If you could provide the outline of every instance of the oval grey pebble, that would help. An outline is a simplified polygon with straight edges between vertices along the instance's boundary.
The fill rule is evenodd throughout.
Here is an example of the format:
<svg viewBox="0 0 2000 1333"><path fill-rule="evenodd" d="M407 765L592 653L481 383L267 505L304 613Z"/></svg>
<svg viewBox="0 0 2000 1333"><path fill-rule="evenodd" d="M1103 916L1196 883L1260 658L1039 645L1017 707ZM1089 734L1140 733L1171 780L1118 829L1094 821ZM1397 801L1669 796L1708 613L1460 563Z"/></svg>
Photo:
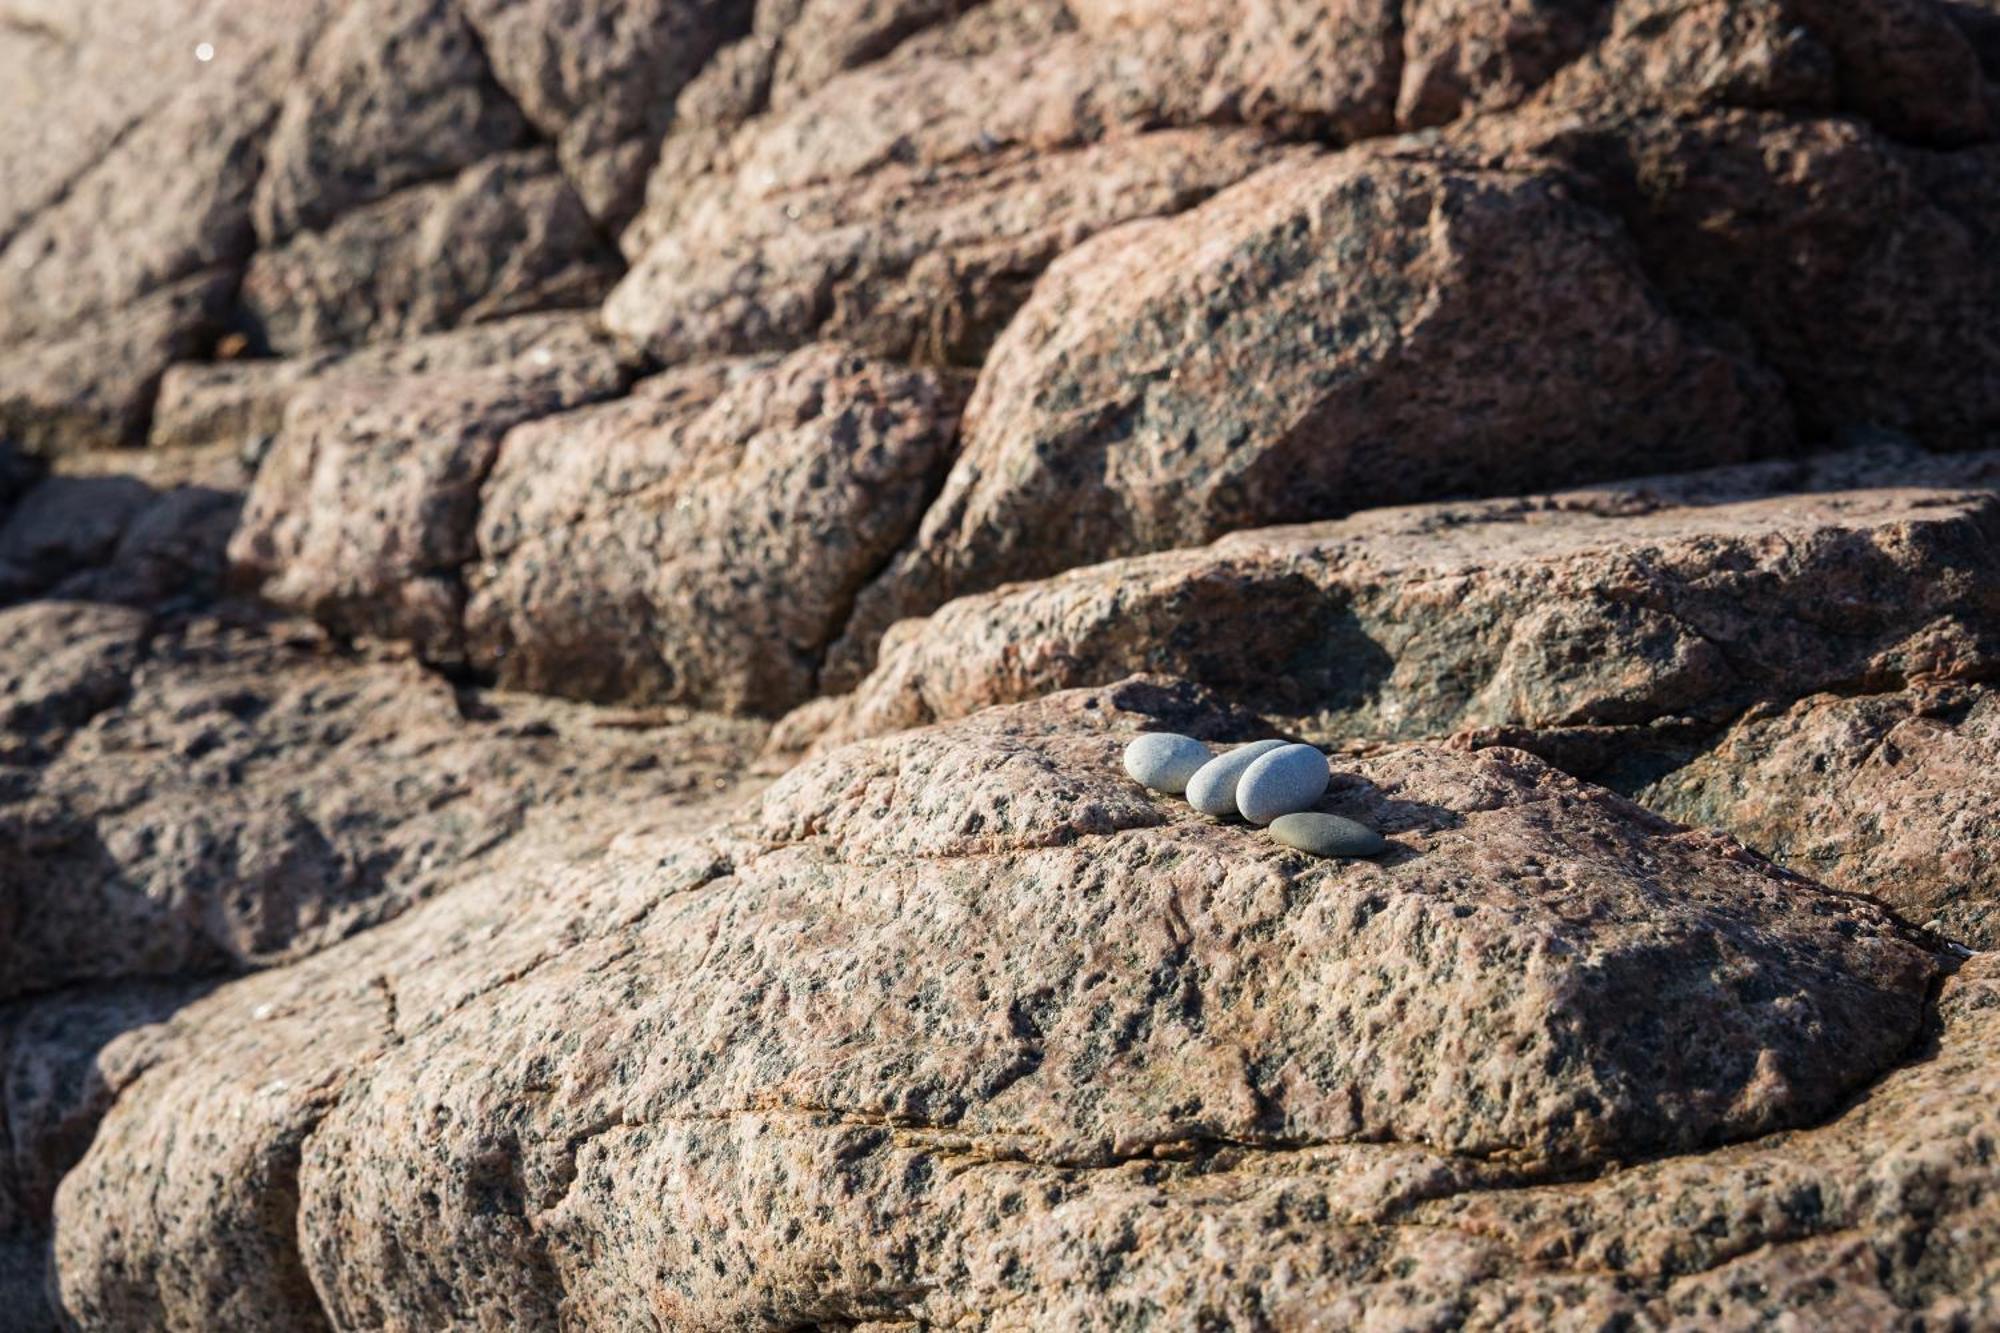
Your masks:
<svg viewBox="0 0 2000 1333"><path fill-rule="evenodd" d="M1271 739L1245 745L1213 759L1196 772L1187 783L1186 794L1191 805L1202 813L1225 817L1237 813L1236 797L1238 780L1246 769L1261 756L1285 745L1283 740Z"/></svg>
<svg viewBox="0 0 2000 1333"><path fill-rule="evenodd" d="M1236 786L1236 803L1243 816L1254 823L1267 824L1277 817L1306 809L1322 797L1330 781L1330 769L1325 756L1315 745L1293 744L1280 747L1257 758L1242 774Z"/></svg>
<svg viewBox="0 0 2000 1333"><path fill-rule="evenodd" d="M1215 757L1209 747L1194 738L1174 733L1143 733L1125 748L1123 759L1125 771L1135 780L1152 790L1173 794L1185 793L1190 778L1204 765Z"/></svg>
<svg viewBox="0 0 2000 1333"><path fill-rule="evenodd" d="M1332 814L1308 811L1281 815L1270 823L1270 833L1280 843L1321 857L1366 857L1378 854L1389 845L1380 833L1356 821Z"/></svg>

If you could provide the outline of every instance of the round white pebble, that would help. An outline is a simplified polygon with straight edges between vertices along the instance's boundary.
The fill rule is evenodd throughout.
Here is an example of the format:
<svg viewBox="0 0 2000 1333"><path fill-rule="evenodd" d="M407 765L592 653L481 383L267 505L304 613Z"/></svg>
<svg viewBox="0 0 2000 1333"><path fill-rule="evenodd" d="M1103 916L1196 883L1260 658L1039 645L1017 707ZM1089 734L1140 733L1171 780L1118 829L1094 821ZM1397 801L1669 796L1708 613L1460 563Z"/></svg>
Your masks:
<svg viewBox="0 0 2000 1333"><path fill-rule="evenodd" d="M1308 811L1281 815L1270 823L1270 831L1275 840L1285 845L1322 857L1369 857L1380 853L1389 845L1380 833L1356 821L1328 813Z"/></svg>
<svg viewBox="0 0 2000 1333"><path fill-rule="evenodd" d="M1172 733L1143 733L1125 748L1123 759L1125 770L1134 780L1155 791L1173 794L1184 793L1191 777L1215 756L1206 745L1191 737Z"/></svg>
<svg viewBox="0 0 2000 1333"><path fill-rule="evenodd" d="M1244 771L1261 756L1284 746L1287 742L1271 739L1245 745L1215 758L1200 768L1186 784L1186 795L1193 808L1205 814L1224 817L1237 814L1237 784Z"/></svg>
<svg viewBox="0 0 2000 1333"><path fill-rule="evenodd" d="M1246 820L1265 825L1280 816L1304 810L1322 797L1330 781L1330 771L1325 755L1313 745L1293 744L1274 749L1256 758L1242 774L1236 785L1236 804Z"/></svg>

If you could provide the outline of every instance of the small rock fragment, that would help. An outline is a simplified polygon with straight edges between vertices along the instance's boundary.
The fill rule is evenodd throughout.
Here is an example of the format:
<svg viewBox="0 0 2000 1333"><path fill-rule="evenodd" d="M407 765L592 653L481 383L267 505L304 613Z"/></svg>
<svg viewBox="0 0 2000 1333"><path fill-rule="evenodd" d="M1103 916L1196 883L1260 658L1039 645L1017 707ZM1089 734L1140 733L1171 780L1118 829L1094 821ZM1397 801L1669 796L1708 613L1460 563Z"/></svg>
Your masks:
<svg viewBox="0 0 2000 1333"><path fill-rule="evenodd" d="M1212 750L1196 739L1176 733L1143 733L1133 740L1124 751L1124 767L1129 776L1151 790L1172 794L1183 794L1195 773L1215 757Z"/></svg>
<svg viewBox="0 0 2000 1333"><path fill-rule="evenodd" d="M1304 810L1323 796L1331 776L1325 756L1316 746L1291 743L1257 757L1242 773L1236 785L1236 805L1245 818L1264 825L1283 815Z"/></svg>
<svg viewBox="0 0 2000 1333"><path fill-rule="evenodd" d="M1202 813L1225 817L1237 813L1237 783L1248 767L1260 756L1283 747L1287 742L1271 739L1242 746L1206 763L1188 781L1186 795L1192 807Z"/></svg>
<svg viewBox="0 0 2000 1333"><path fill-rule="evenodd" d="M1375 855L1386 849L1387 843L1380 833L1356 821L1328 813L1306 811L1282 815L1271 821L1270 832L1277 841L1287 846L1321 857L1366 857Z"/></svg>

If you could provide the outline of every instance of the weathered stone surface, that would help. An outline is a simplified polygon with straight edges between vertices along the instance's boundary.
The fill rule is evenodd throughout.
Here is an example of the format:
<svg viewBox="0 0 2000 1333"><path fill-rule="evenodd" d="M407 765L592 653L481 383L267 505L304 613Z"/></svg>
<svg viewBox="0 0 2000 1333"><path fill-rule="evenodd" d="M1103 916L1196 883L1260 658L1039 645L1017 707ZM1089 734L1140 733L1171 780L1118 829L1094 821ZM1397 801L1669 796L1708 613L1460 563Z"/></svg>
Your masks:
<svg viewBox="0 0 2000 1333"><path fill-rule="evenodd" d="M524 424L507 435L483 494L466 622L468 660L510 687L591 699L683 700L738 710L777 711L811 697L820 653L839 630L856 593L913 531L943 474L956 413L956 394L930 374L863 358L844 348L817 344L780 361L699 364L641 382L625 400Z"/></svg>
<svg viewBox="0 0 2000 1333"><path fill-rule="evenodd" d="M1863 439L1987 449L2000 428L1996 0L1257 0L0 0L0 998L0 1325L77 1328L1995 1327L2000 1325L2000 972L1934 937L1993 947L2000 460L1906 451L1331 521L1363 504L1533 488ZM1378 861L1317 861L1125 781L1116 754L1143 727L1234 741L1288 731L1332 751L1331 810L1384 827ZM661 708L621 713L479 689L486 674L543 692L793 711L746 770L765 728ZM333 632L221 599L231 532L240 576ZM1266 716L1219 715L1196 689L1114 680L1139 667L1190 675ZM835 751L832 743L1074 685L1097 686ZM607 312L624 357L591 334L614 238L633 268ZM969 432L951 440L963 379L902 362L980 369ZM820 748L752 809L740 798L816 741ZM959 474L920 532L918 515L962 443ZM369 638L410 639L449 681Z"/></svg>
<svg viewBox="0 0 2000 1333"><path fill-rule="evenodd" d="M6 675L0 678L0 764L18 762L63 739L70 730L122 699L144 644L150 618L135 609L79 602L43 601L0 610L0 658L9 663Z"/></svg>
<svg viewBox="0 0 2000 1333"><path fill-rule="evenodd" d="M493 81L477 35L454 0L353 0L315 45L300 77L287 88L264 154L269 162L257 185L254 207L258 235L266 245L330 225L347 212L408 186L450 175L487 157L520 145L527 130L519 109Z"/></svg>
<svg viewBox="0 0 2000 1333"><path fill-rule="evenodd" d="M0 1005L0 1290L9 1329L30 1333L62 1327L47 1300L47 1256L53 1199L61 1176L82 1156L99 1119L118 1091L145 1069L147 1043L143 1035L127 1039L117 1056L106 1062L99 1053L115 1037L160 1020L208 988L200 982L141 982Z"/></svg>
<svg viewBox="0 0 2000 1333"><path fill-rule="evenodd" d="M236 521L247 479L240 457L226 449L160 451L135 456L124 450L65 456L55 471L28 489L11 513L0 519L0 604L35 595L148 607L196 601L216 595L222 580L225 544Z"/></svg>
<svg viewBox="0 0 2000 1333"><path fill-rule="evenodd" d="M1790 435L1779 386L1756 365L1694 338L1659 300L1609 223L1539 176L1444 165L1367 148L1269 169L1179 218L1122 227L1070 252L1051 271L993 351L968 409L964 452L915 545L868 595L853 638L864 662L869 635L955 595L1120 555L1199 542L1236 528L1304 519L1457 491L1508 491L1653 467L1735 461L1777 449Z"/></svg>
<svg viewBox="0 0 2000 1333"><path fill-rule="evenodd" d="M1182 210L1273 158L1273 135L1315 133L1343 141L1388 129L1395 25L1391 6L1374 2L1265 5L1247 21L1235 4L1077 5L1078 31L1037 4L995 3L899 45L888 58L835 74L865 50L962 7L928 0L884 6L812 2L719 68L713 87L691 87L684 142L668 141L645 209L620 243L636 263L605 309L618 334L663 359L788 347L818 336L858 341L874 350L975 362L1041 270L1064 249L1116 222ZM768 100L771 114L742 123Z"/></svg>
<svg viewBox="0 0 2000 1333"><path fill-rule="evenodd" d="M227 444L258 458L283 424L285 408L304 386L337 377L380 379L493 368L547 350L549 357L573 355L584 324L573 312L555 312L478 323L463 328L340 351L325 351L294 357L179 364L169 368L161 380L147 443L156 450Z"/></svg>
<svg viewBox="0 0 2000 1333"><path fill-rule="evenodd" d="M207 352L234 281L233 272L210 270L158 290L113 313L94 317L61 333L0 347L0 431L31 453L55 455L135 443L144 438L152 401L163 372L174 362Z"/></svg>
<svg viewBox="0 0 2000 1333"><path fill-rule="evenodd" d="M1473 1290L1434 1232L1386 1252L1365 1233L1478 1186L1772 1130L1825 1116L1912 1047L1936 962L1872 905L1819 890L1714 836L1687 832L1509 751L1392 750L1347 769L1329 804L1381 825L1397 848L1374 863L1307 862L1250 830L1211 825L1117 776L1117 751L1141 727L1199 728L1139 713L1151 686L1078 693L832 754L791 773L733 828L705 839L627 839L590 866L559 857L532 890L518 871L463 888L335 950L229 986L177 1015L149 1072L119 1098L57 1198L56 1272L64 1308L87 1326L421 1325L493 1317L519 1326L782 1323L895 1317L979 1322L1011 1284L1029 1322L1109 1322L1125 1300L1240 1309L1258 1285L1279 1309L1362 1299L1408 1257L1431 1300L1447 1269L1460 1302L1574 1284L1628 1304L1653 1293L1619 1289L1616 1260L1528 1273L1530 1240L1443 1239L1490 1260ZM1881 1084L1862 1109L1939 1073L1992 1078L1976 1043ZM1747 1192L1745 1230L1772 1216L1752 1173L1727 1164L1756 1146L1686 1159ZM1938 1167L1943 1194L1962 1199L1985 1171L1964 1139ZM1933 1116L1900 1123L1920 1143L1944 1142ZM1615 1208L1624 1175L1581 1187ZM1991 1104L1959 1098L1959 1129Z"/></svg>
<svg viewBox="0 0 2000 1333"><path fill-rule="evenodd" d="M1826 439L1869 427L1894 429L1932 448L1988 448L2000 419L2000 391L1988 371L1999 339L2000 280L1984 257L2000 244L2000 147L1989 145L1945 153L1897 146L1865 125L1838 119L1797 120L1763 112L1739 112L1690 121L1651 121L1616 139L1585 132L1567 144L1534 146L1570 158L1590 174L1607 207L1622 214L1644 265L1672 306L1694 321L1747 333L1762 361L1784 377L1807 439Z"/></svg>
<svg viewBox="0 0 2000 1333"><path fill-rule="evenodd" d="M1585 53L1606 10L1629 11L1637 5L1606 6L1599 0L1537 0L1524 4L1490 5L1471 0L1418 0L1403 6L1402 60L1396 118L1401 128L1418 129L1447 123L1472 110L1486 110L1518 104L1568 62Z"/></svg>
<svg viewBox="0 0 2000 1333"><path fill-rule="evenodd" d="M229 550L233 565L271 601L309 613L343 631L407 638L436 660L460 657L461 568L473 555L478 492L505 432L518 424L613 395L627 378L611 354L579 320L561 337L541 341L512 359L485 367L389 377L335 376L291 398L279 434L261 467Z"/></svg>
<svg viewBox="0 0 2000 1333"><path fill-rule="evenodd" d="M1816 695L1787 708L1761 710L1738 722L1691 762L1638 792L1639 799L1676 819L1723 828L1793 868L1838 888L1872 894L1905 915L1973 948L2000 949L2000 701L1988 687L1942 688L1855 697Z"/></svg>
<svg viewBox="0 0 2000 1333"><path fill-rule="evenodd" d="M131 476L56 476L47 477L28 488L18 504L0 521L0 602L11 602L44 591L73 574L108 561L127 528L155 499L155 491L144 482Z"/></svg>
<svg viewBox="0 0 2000 1333"><path fill-rule="evenodd" d="M276 7L189 1L81 0L76 4L24 0L11 6L0 39L0 114L6 123L0 168L7 185L0 207L0 430L39 452L54 452L139 442L160 372L172 361L208 353L254 238L249 219L252 192L262 167L262 145L281 87L294 76L328 8L317 0ZM208 44L211 60L197 60L197 43Z"/></svg>
<svg viewBox="0 0 2000 1333"><path fill-rule="evenodd" d="M820 337L855 342L873 351L950 362L977 362L1049 261L1087 235L1126 220L1182 210L1274 158L1278 145L1253 130L1187 130L1138 135L1061 152L1001 145L941 164L884 162L858 183L850 179L764 182L770 168L756 159L742 167L743 188L711 191L684 207L679 224L646 251L606 304L607 323L634 344L662 360L787 348Z"/></svg>
<svg viewBox="0 0 2000 1333"><path fill-rule="evenodd" d="M1523 500L1389 509L1331 523L1239 533L1206 547L1114 562L951 602L928 619L899 625L831 738L880 732L1144 670L1184 675L1323 738L1441 736L1465 727L1629 725L1682 716L1721 725L1758 700L1990 671L2000 652L1995 547L2000 501L1990 489L1878 489L1717 503L1728 491L1792 473L1751 471L1710 477L1719 494L1702 499L1700 478ZM1971 461L1939 475L1977 473Z"/></svg>
<svg viewBox="0 0 2000 1333"><path fill-rule="evenodd" d="M73 634L98 629L45 669L40 713L22 712L20 732L96 717L0 805L0 876L11 921L0 937L0 993L11 995L89 979L227 970L300 955L389 917L467 874L538 818L590 828L592 810L607 814L730 783L759 738L754 723L629 726L572 705L510 696L466 697L409 663L355 661L317 644L305 628L264 630L199 619L153 639L138 662L131 623L68 611ZM16 623L64 615L31 608L9 614ZM605 783L620 787L617 802L601 800Z"/></svg>
<svg viewBox="0 0 2000 1333"><path fill-rule="evenodd" d="M752 0L587 0L469 0L463 11L478 34L494 78L509 92L532 125L556 143L566 176L593 215L613 226L623 223L638 206L646 172L673 117L676 94L723 42L747 30L751 20Z"/></svg>
<svg viewBox="0 0 2000 1333"><path fill-rule="evenodd" d="M274 107L275 89L295 72L300 46L316 31L322 6L313 0L281 18L273 12L224 17L241 6L175 3L162 6L176 26L155 34L152 58L159 61L170 44L177 58L148 80L158 100L109 137L99 156L76 162L73 175L0 238L0 345L61 337L87 323L102 321L187 277L239 264L252 244L249 205L262 160L259 144ZM132 14L144 5L95 0L72 13L52 14L49 27L74 33L75 46L95 46L90 28L135 23L145 32L158 21ZM192 57L198 34L218 20L221 55L204 67ZM10 110L8 125L33 118Z"/></svg>
<svg viewBox="0 0 2000 1333"><path fill-rule="evenodd" d="M446 182L403 190L376 204L349 212L328 228L259 252L249 265L241 291L242 307L271 347L284 355L425 333L466 323L550 308L591 306L607 290L619 267L546 149L489 157Z"/></svg>

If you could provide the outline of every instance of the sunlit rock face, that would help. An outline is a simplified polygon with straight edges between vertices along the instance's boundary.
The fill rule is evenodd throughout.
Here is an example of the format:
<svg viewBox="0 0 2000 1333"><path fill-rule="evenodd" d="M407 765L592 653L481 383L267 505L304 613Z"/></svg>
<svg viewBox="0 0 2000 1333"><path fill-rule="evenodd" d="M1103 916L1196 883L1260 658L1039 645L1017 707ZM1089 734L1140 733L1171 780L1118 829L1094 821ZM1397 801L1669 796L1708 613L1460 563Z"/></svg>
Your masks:
<svg viewBox="0 0 2000 1333"><path fill-rule="evenodd" d="M1995 660L2000 651L2000 13L1990 0L1412 0L8 0L0 6L0 1059L0 1324L10 1330L1220 1328L2000 1327L2000 1103Z"/></svg>

